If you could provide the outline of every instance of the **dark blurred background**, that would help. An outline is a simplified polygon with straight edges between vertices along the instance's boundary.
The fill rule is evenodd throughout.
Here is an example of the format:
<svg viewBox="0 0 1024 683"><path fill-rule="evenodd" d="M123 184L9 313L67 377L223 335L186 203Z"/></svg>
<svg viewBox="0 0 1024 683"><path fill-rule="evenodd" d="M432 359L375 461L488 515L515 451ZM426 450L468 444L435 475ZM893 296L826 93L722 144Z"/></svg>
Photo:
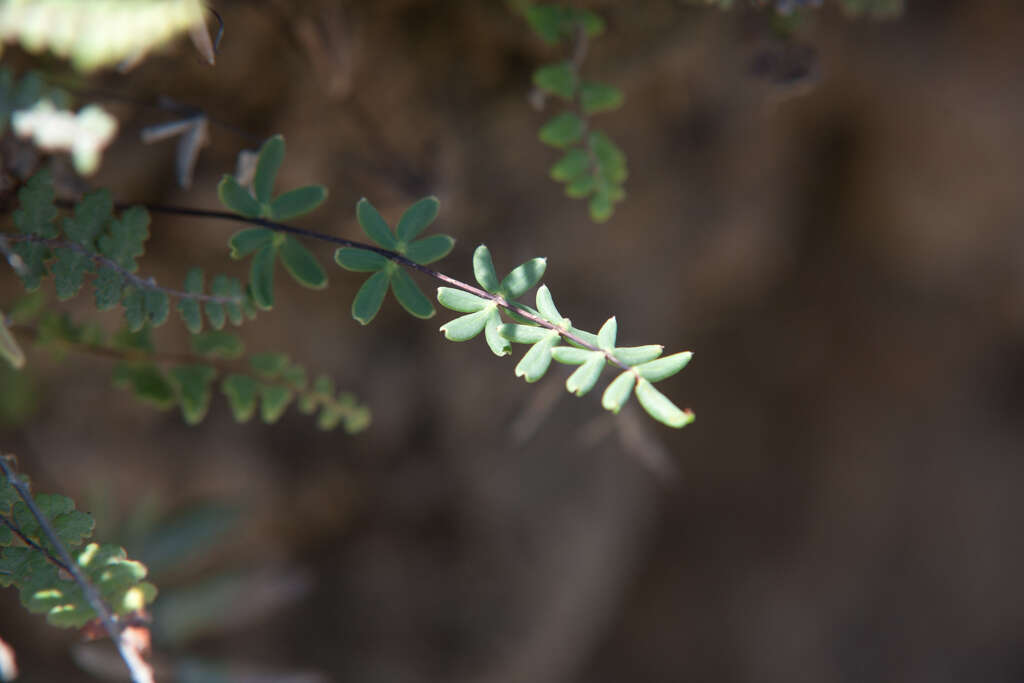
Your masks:
<svg viewBox="0 0 1024 683"><path fill-rule="evenodd" d="M189 192L174 184L174 142L143 146L138 130L174 115L118 100L103 100L123 126L94 183L114 187L118 198L216 208L215 184L241 150L278 131L289 145L278 188L318 181L331 187L327 205L298 224L358 240L353 206L366 195L393 221L412 200L433 192L443 203L437 227L459 241L441 269L468 281L473 247L488 243L501 273L532 256L548 256L547 283L563 313L588 330L617 314L621 342L695 351L691 366L661 387L698 420L678 433L632 409L612 418L592 395L579 400L565 394L563 367L532 387L513 377L514 360L494 358L482 341L448 344L436 330L448 316L416 322L391 301L367 330L348 315L361 277L332 268L327 291L306 292L278 277L278 307L241 330L251 351L282 350L351 389L374 410L374 425L358 437L318 432L309 418L291 413L278 426L236 425L220 395L203 425L187 429L176 412L156 413L109 384L109 362L31 354L25 396L36 412L0 434L41 490L69 494L99 517L99 535L150 561L162 592L153 629L164 680L359 681L363 683L725 682L1024 681L1024 500L1024 79L1024 6L1017 2L912 0L898 21L850 20L828 2L783 38L766 11L721 11L673 2L589 3L609 23L591 46L584 73L623 88L626 106L596 120L629 156L628 196L607 224L595 225L546 173L558 155L535 138L547 115L527 103L532 69L565 53L544 46L505 4L493 2L224 2L214 3L227 26L216 68L205 67L184 40L123 76L105 75L82 84L150 103L160 94L203 109L217 121ZM68 635L21 611L14 591L0 593L0 634L18 651L24 681L82 680L103 668ZM172 284L192 265L245 275L223 247L233 228L220 222L155 218L143 270ZM161 572L153 542L173 543L182 528L190 560ZM185 348L185 333L174 320L157 335L161 349ZM311 244L326 264L331 249Z"/></svg>

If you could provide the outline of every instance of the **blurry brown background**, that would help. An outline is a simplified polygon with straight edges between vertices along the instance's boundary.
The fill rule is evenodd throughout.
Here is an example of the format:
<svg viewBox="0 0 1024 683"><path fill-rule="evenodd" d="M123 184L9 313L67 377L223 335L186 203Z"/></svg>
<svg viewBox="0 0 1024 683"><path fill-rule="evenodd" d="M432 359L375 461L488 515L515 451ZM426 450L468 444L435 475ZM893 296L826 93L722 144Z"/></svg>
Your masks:
<svg viewBox="0 0 1024 683"><path fill-rule="evenodd" d="M513 377L514 360L494 358L482 341L451 345L436 332L448 315L418 323L391 301L367 330L348 316L361 277L332 268L326 292L304 292L278 275L278 307L242 330L250 350L286 350L313 370L325 370L371 405L375 423L360 437L319 433L308 418L290 413L278 426L235 425L220 395L202 426L186 429L177 413L155 413L109 385L109 363L77 356L56 367L44 353L31 356L38 410L27 423L1 428L0 437L42 489L72 495L125 537L140 508L170 513L214 503L237 511L236 525L188 567L160 581L165 596L207 577L249 574L260 590L221 611L226 623L157 648L182 681L189 661L230 663L238 680L490 683L984 681L1024 681L1024 501L1024 114L1024 7L1015 1L912 1L898 22L849 21L831 6L810 16L794 37L817 52L808 77L793 83L753 67L787 53L764 13L720 11L671 2L591 3L608 21L607 35L593 41L585 72L625 89L625 108L597 120L629 155L628 197L608 224L594 225L545 173L558 156L535 139L545 117L527 104L531 69L563 53L546 49L502 3L386 1L368 3L216 2L227 28L216 68L204 67L185 40L124 77L109 75L88 83L140 100L171 95L248 134L215 126L189 193L174 185L173 143L142 146L140 127L173 118L161 111L108 100L123 129L94 183L114 187L121 198L216 208L215 184L240 149L281 131L289 146L278 189L318 181L331 187L327 205L298 224L358 239L352 206L366 195L393 221L410 201L433 192L443 201L437 227L459 241L441 269L469 280L472 249L487 242L502 273L533 255L549 257L547 281L562 312L587 329L617 314L621 342L695 351L692 366L662 386L698 420L677 434L633 409L616 419L602 412L598 397L568 398L561 367L535 387ZM180 282L188 265L245 274L225 253L230 224L156 218L143 269L168 283ZM0 593L0 634L17 649L25 681L85 680L62 646L76 638L23 613L12 590ZM161 348L184 348L185 334L175 320L159 332ZM326 264L332 251L311 244Z"/></svg>

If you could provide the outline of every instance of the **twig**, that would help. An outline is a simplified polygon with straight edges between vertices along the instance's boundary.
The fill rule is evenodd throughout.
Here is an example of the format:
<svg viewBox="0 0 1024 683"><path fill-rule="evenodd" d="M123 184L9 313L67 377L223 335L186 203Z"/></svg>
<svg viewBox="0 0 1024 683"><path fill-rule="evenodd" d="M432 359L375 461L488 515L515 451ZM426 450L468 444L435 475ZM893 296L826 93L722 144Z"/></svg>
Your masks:
<svg viewBox="0 0 1024 683"><path fill-rule="evenodd" d="M157 285L154 281L138 276L122 267L116 262L109 258L90 250L81 244L63 240L44 238L37 235L25 234L9 234L0 236L0 240L5 240L11 242L30 242L44 245L51 248L66 248L86 256L95 263L99 264L116 271L134 286L143 289L159 291L171 297L181 299L189 299L199 301L241 305L245 300L241 297L228 297L187 292Z"/></svg>
<svg viewBox="0 0 1024 683"><path fill-rule="evenodd" d="M260 218L249 218L231 212L154 204L135 204L115 202L115 208L122 210L131 206L141 206L151 212L241 222L259 226L278 232L287 233L351 248L374 252L408 269L415 270L454 287L495 303L499 306L541 327L557 332L563 337L577 345L588 350L602 353L610 363L624 370L632 369L616 358L613 353L604 350L580 337L568 329L550 322L528 310L520 304L456 279L429 267L419 264L396 252L372 245Z"/></svg>
<svg viewBox="0 0 1024 683"><path fill-rule="evenodd" d="M25 482L15 475L4 457L0 457L0 468L40 526L43 532L54 547L67 570L81 588L90 606L97 614L104 628L117 647L120 654L129 670L133 683L154 683L152 667L144 661L138 650L128 644L122 637L122 629L116 617L103 600L98 591L81 570L57 535L50 522L38 507L31 495Z"/></svg>

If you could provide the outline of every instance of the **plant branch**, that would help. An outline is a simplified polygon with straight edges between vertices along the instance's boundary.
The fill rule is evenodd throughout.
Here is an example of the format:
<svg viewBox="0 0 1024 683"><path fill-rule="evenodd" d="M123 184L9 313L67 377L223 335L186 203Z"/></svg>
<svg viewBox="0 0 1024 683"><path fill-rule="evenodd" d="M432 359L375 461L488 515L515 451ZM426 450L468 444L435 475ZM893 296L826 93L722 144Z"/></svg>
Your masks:
<svg viewBox="0 0 1024 683"><path fill-rule="evenodd" d="M614 355L583 339L569 330L546 320L520 304L456 279L427 266L419 264L396 252L379 247L262 218L248 218L232 212L153 204L135 204L115 202L115 208L122 210L131 206L139 205L151 212L241 222L259 226L278 232L282 232L346 247L374 252L410 270L415 270L435 279L489 301L541 327L558 332L563 337L582 348L603 353L609 362L627 371L630 367L617 359Z"/></svg>
<svg viewBox="0 0 1024 683"><path fill-rule="evenodd" d="M0 235L0 253L3 253L4 241L13 242L29 242L44 245L51 248L66 248L85 256L94 262L119 273L134 286L143 289L159 291L173 298L184 299L225 304L242 304L244 299L240 297L220 296L186 292L158 285L151 279L147 279L137 275L124 268L111 259L93 251L81 244L63 240L44 238L37 235L25 234Z"/></svg>
<svg viewBox="0 0 1024 683"><path fill-rule="evenodd" d="M95 611L104 628L117 647L121 656L129 670L133 683L153 683L153 669L142 658L138 650L127 643L123 637L122 627L93 584L88 580L57 535L52 525L39 508L32 497L25 482L15 475L4 457L0 457L0 468L40 526L43 532L54 547L65 567L80 587L91 608Z"/></svg>

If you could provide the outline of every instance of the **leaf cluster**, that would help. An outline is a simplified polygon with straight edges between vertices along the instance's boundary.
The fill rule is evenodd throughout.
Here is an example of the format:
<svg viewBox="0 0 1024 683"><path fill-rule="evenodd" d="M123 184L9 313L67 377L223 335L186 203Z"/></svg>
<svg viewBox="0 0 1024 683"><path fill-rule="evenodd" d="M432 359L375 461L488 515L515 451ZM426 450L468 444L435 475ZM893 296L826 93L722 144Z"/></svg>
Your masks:
<svg viewBox="0 0 1024 683"><path fill-rule="evenodd" d="M604 24L600 17L589 11L557 5L535 5L526 9L525 16L535 33L548 43L577 42L576 56L540 67L533 73L533 84L541 92L566 102L567 109L549 119L539 130L539 139L544 143L563 151L563 156L551 167L549 174L552 179L565 184L565 192L570 198L587 199L590 217L598 223L611 218L615 204L626 197L623 185L628 175L625 153L604 133L591 128L590 119L595 114L618 109L624 101L623 91L611 85L581 78L579 42L603 33Z"/></svg>
<svg viewBox="0 0 1024 683"><path fill-rule="evenodd" d="M616 347L617 321L611 317L596 334L573 327L570 320L559 314L547 285L540 286L535 297L536 309L517 302L507 308L503 306L523 295L540 281L546 269L546 260L535 258L520 265L499 281L489 250L483 244L475 250L473 261L474 273L478 284L493 297L484 297L459 289L440 287L437 300L447 308L465 314L441 326L440 330L450 341L467 341L484 332L486 341L494 354L500 356L508 355L510 343L526 344L530 347L516 366L515 375L534 383L546 374L553 360L559 363L579 366L566 380L566 389L579 397L593 390L607 364L614 365L622 371L608 386L602 397L602 407L617 414L635 391L642 406L653 418L671 427L680 428L693 421L693 413L679 409L652 384L675 375L687 365L693 354L684 352L661 358L663 346ZM514 322L504 323L500 314L504 308Z"/></svg>
<svg viewBox="0 0 1024 683"><path fill-rule="evenodd" d="M285 220L303 215L316 209L327 198L327 189L320 185L306 185L272 197L273 186L285 153L285 144L283 136L277 135L265 141L260 150L251 186L245 187L233 176L225 174L217 188L220 201L231 211L250 219L263 218L275 221ZM268 228L254 227L244 229L234 234L229 242L232 259L241 259L251 256L250 281L252 300L259 309L270 310L274 303L273 288L275 264L279 257L286 271L302 286L312 289L323 289L327 284L326 273L314 255L292 236L276 232Z"/></svg>
<svg viewBox="0 0 1024 683"><path fill-rule="evenodd" d="M18 590L22 604L31 612L44 614L51 625L64 628L80 628L98 616L87 601L80 585L73 581L57 559L59 554L28 507L4 473L0 473L0 586L15 586ZM56 532L61 543L115 614L124 615L139 611L155 599L157 591L154 585L146 581L147 568L139 562L129 559L124 549L117 546L88 542L95 528L91 516L78 510L71 499L57 494L34 494L33 500Z"/></svg>
<svg viewBox="0 0 1024 683"><path fill-rule="evenodd" d="M335 253L335 262L346 270L372 273L356 293L351 310L353 318L364 325L368 324L378 313L389 288L401 306L414 317L425 319L435 315L434 307L405 270L392 257L396 255L407 261L421 265L429 264L444 258L454 246L454 239L447 235L438 234L416 239L435 220L439 209L439 200L431 196L418 200L403 213L394 231L390 228L377 210L366 198L361 198L356 207L357 220L365 233L382 251L348 247L339 248Z"/></svg>

